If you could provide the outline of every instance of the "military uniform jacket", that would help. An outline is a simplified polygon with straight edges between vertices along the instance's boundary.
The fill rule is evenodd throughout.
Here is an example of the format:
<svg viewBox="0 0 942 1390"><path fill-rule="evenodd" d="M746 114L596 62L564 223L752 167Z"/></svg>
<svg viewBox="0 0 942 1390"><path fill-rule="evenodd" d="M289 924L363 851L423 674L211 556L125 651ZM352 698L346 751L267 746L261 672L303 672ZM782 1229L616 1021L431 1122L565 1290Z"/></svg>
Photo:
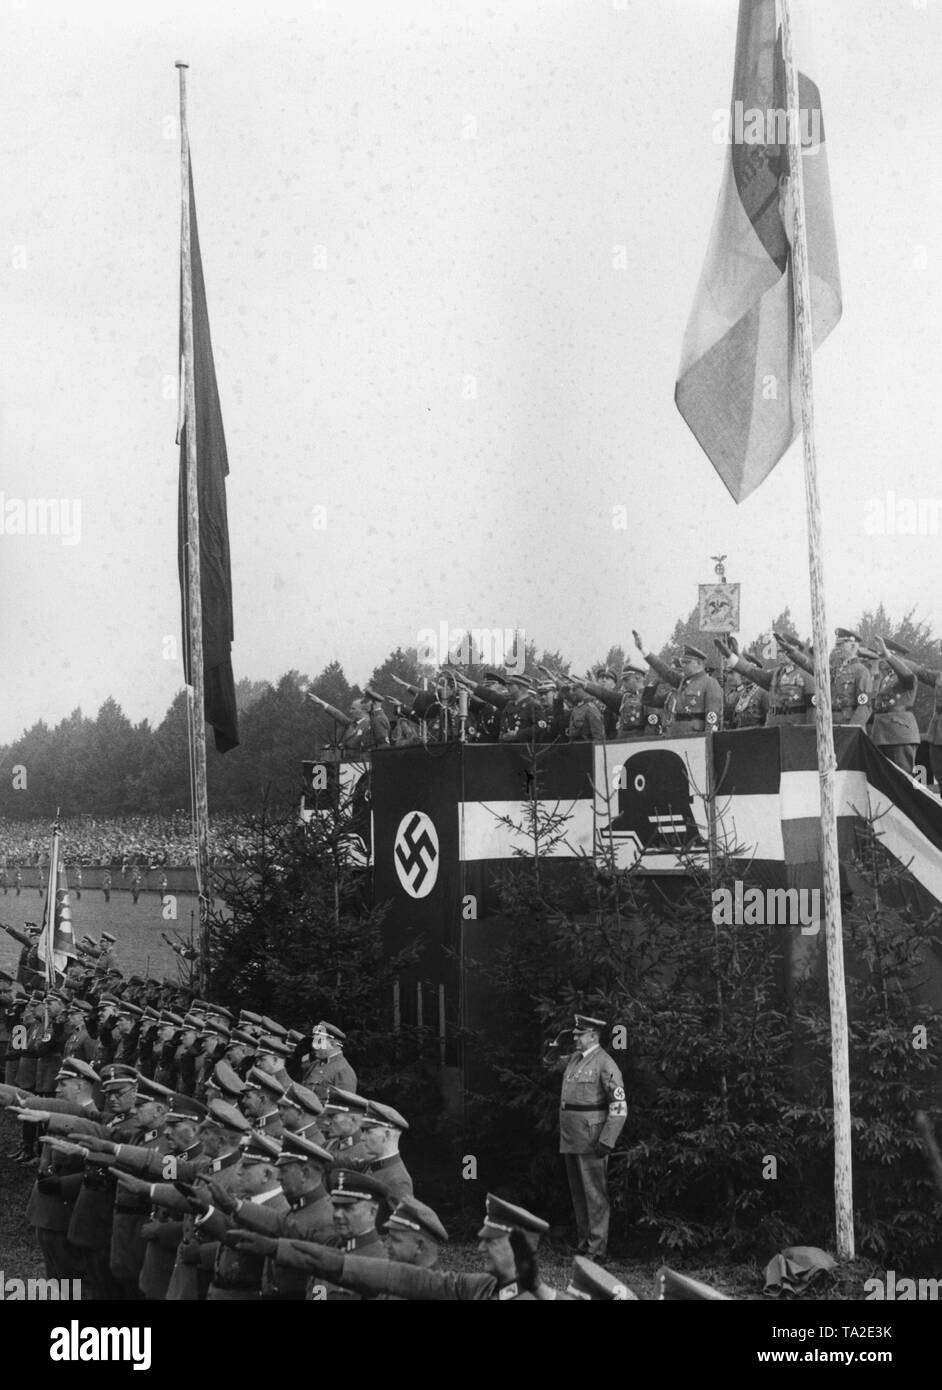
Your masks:
<svg viewBox="0 0 942 1390"><path fill-rule="evenodd" d="M68 1230L75 1201L82 1184L84 1164L80 1156L63 1154L43 1145L37 1180L31 1192L27 1207L26 1220L35 1228L64 1233ZM39 1179L50 1179L59 1184L57 1192L43 1192L39 1190ZM53 1109L59 1104L66 1105L71 1103L51 1101L38 1108ZM85 1107L91 1117L97 1118L97 1112L92 1105Z"/></svg>
<svg viewBox="0 0 942 1390"><path fill-rule="evenodd" d="M932 715L925 735L927 743L937 745L942 744L942 673L923 666L917 666L912 668L919 681L933 689L934 702Z"/></svg>
<svg viewBox="0 0 942 1390"><path fill-rule="evenodd" d="M729 726L735 729L758 727L765 725L768 716L770 702L766 691L756 684L749 682L738 693L733 708Z"/></svg>
<svg viewBox="0 0 942 1390"><path fill-rule="evenodd" d="M560 1105L560 1152L572 1154L596 1154L598 1143L613 1148L628 1115L622 1074L610 1055L599 1046L585 1054L577 1052L567 1062L563 1076Z"/></svg>
<svg viewBox="0 0 942 1390"><path fill-rule="evenodd" d="M722 727L723 703L722 689L715 679L703 672L687 677L671 668L657 657L650 653L645 657L650 666L669 684L675 688L677 692L673 710L668 713L666 730L670 735L685 732L714 732Z"/></svg>
<svg viewBox="0 0 942 1390"><path fill-rule="evenodd" d="M74 1244L83 1248L107 1248L110 1242L117 1178L110 1168L85 1161L83 1182L74 1207L68 1231L68 1238ZM138 1130L136 1124L122 1115L99 1127L99 1134L118 1143L130 1143Z"/></svg>
<svg viewBox="0 0 942 1390"><path fill-rule="evenodd" d="M221 1236L236 1225L232 1217L214 1209L204 1217L197 1218L196 1223L201 1239L214 1245L212 1283L212 1289L222 1292L253 1292L260 1293L265 1257L236 1249L221 1243ZM281 1189L277 1188L268 1193L260 1194L250 1201L252 1205L267 1205L276 1213L288 1212L289 1205Z"/></svg>
<svg viewBox="0 0 942 1390"><path fill-rule="evenodd" d="M876 676L871 694L873 717L870 735L874 744L880 746L918 744L920 740L918 725L912 708L916 690L916 675L900 676L893 671Z"/></svg>
<svg viewBox="0 0 942 1390"><path fill-rule="evenodd" d="M236 1217L239 1226L279 1239L294 1239L322 1243L330 1241L334 1234L333 1207L324 1186L320 1185L300 1202L289 1206L288 1211L274 1210L270 1204L243 1203ZM270 1257L265 1260L261 1285L262 1296L277 1299L304 1299L308 1273L293 1266L279 1264L275 1258Z"/></svg>
<svg viewBox="0 0 942 1390"><path fill-rule="evenodd" d="M575 705L571 712L568 729L568 736L571 741L603 741L605 732L602 716L599 707L594 701L586 700Z"/></svg>
<svg viewBox="0 0 942 1390"><path fill-rule="evenodd" d="M749 677L755 684L769 692L768 726L780 726L790 724L805 724L814 722L814 674L789 659L780 663L771 670L753 669Z"/></svg>
<svg viewBox="0 0 942 1390"><path fill-rule="evenodd" d="M622 696L617 717L615 734L623 736L631 736L645 732L647 724L643 692L627 692ZM653 715L654 731L659 728L659 721L657 715Z"/></svg>
<svg viewBox="0 0 942 1390"><path fill-rule="evenodd" d="M373 1292L363 1292L333 1281L341 1272L347 1254L355 1254L364 1265L376 1264L384 1267L388 1261L388 1251L379 1233L375 1228L364 1234L348 1238L334 1237L320 1244L313 1244L309 1251L284 1238L279 1239L275 1259L278 1264L310 1275L307 1281L307 1297L311 1301L330 1301L352 1301L376 1296Z"/></svg>
<svg viewBox="0 0 942 1390"><path fill-rule="evenodd" d="M340 1050L323 1059L317 1059L310 1065L303 1085L316 1093L321 1101L326 1101L328 1089L331 1085L356 1093L357 1085L356 1072Z"/></svg>
<svg viewBox="0 0 942 1390"><path fill-rule="evenodd" d="M369 1160L362 1165L362 1171L375 1177L383 1184L391 1203L413 1195L414 1191L412 1178L400 1155L396 1153L385 1158Z"/></svg>
<svg viewBox="0 0 942 1390"><path fill-rule="evenodd" d="M81 1026L67 1037L64 1045L63 1056L76 1058L91 1064L95 1056L98 1044L89 1034L84 1026Z"/></svg>
<svg viewBox="0 0 942 1390"><path fill-rule="evenodd" d="M870 696L873 680L870 669L857 658L840 663L832 678L832 713L836 723L866 725L870 716Z"/></svg>

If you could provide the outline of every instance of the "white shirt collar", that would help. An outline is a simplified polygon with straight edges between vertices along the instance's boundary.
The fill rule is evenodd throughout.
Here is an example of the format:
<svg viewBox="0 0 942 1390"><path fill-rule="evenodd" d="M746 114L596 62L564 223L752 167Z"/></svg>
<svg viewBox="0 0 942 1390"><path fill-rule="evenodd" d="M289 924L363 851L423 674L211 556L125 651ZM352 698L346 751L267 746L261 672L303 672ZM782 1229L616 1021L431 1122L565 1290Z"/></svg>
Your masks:
<svg viewBox="0 0 942 1390"><path fill-rule="evenodd" d="M599 1049L600 1045L601 1044L597 1043L592 1045L580 1055L584 1059L591 1055L594 1051Z"/></svg>

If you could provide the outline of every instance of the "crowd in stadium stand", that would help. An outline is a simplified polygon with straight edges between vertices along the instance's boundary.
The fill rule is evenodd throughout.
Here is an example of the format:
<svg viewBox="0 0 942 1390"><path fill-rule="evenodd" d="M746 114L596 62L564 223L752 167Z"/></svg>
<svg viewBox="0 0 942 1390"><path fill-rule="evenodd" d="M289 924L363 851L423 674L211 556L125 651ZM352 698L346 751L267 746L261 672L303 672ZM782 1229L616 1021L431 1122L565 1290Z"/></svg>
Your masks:
<svg viewBox="0 0 942 1390"><path fill-rule="evenodd" d="M182 811L168 816L147 815L116 818L92 817L62 818L60 822L63 851L67 864L115 869L187 867L193 862L191 820L188 812ZM5 867L27 867L48 865L52 828L46 818L20 821L0 820L0 862ZM235 851L246 847L243 816L232 813L210 817L210 855L218 863L226 863Z"/></svg>

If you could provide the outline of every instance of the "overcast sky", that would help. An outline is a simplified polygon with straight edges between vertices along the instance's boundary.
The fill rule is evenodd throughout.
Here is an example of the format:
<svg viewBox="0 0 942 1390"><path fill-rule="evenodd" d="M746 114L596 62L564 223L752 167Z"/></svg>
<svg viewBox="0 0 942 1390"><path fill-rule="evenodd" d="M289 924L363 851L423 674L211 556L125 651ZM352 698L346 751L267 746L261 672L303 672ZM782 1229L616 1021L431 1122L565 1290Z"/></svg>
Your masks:
<svg viewBox="0 0 942 1390"><path fill-rule="evenodd" d="M228 487L235 609L234 674L270 679L293 667L314 675L334 657L361 683L389 651L431 626L517 627L583 666L638 627L656 648L725 552L729 578L743 582L743 632L750 637L785 605L811 630L800 446L744 505L736 507L672 404L681 340L705 252L726 150L713 142L714 113L729 103L738 0L493 0L342 0L299 4L4 4L0 104L0 490L6 499L63 499L82 508L75 537L0 535L0 740L113 694L132 718L160 718L183 679L165 639L180 634L176 555L179 157L176 58L190 62L190 130L200 234L231 472ZM816 403L830 626L882 600L895 615L912 608L942 633L939 519L926 536L870 535L873 501L941 498L942 246L941 4L891 0L828 0L817 7L815 36L844 292L844 319L816 358ZM628 507L628 529L612 527L616 507Z"/></svg>

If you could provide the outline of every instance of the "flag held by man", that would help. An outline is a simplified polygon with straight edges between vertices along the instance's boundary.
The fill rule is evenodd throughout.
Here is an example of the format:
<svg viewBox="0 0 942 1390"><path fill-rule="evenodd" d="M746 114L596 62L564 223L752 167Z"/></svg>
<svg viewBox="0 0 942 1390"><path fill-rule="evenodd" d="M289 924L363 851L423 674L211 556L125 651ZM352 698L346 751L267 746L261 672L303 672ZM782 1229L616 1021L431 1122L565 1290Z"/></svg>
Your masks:
<svg viewBox="0 0 942 1390"><path fill-rule="evenodd" d="M728 154L708 251L684 340L675 396L679 410L737 503L754 491L777 464L800 431L801 414L795 336L787 120L800 120L810 270L813 341L817 347L829 334L841 317L841 292L820 94L806 67L808 48L797 12L795 32L799 79L799 113L788 112L782 41L776 0L740 0L730 120L722 132Z"/></svg>

